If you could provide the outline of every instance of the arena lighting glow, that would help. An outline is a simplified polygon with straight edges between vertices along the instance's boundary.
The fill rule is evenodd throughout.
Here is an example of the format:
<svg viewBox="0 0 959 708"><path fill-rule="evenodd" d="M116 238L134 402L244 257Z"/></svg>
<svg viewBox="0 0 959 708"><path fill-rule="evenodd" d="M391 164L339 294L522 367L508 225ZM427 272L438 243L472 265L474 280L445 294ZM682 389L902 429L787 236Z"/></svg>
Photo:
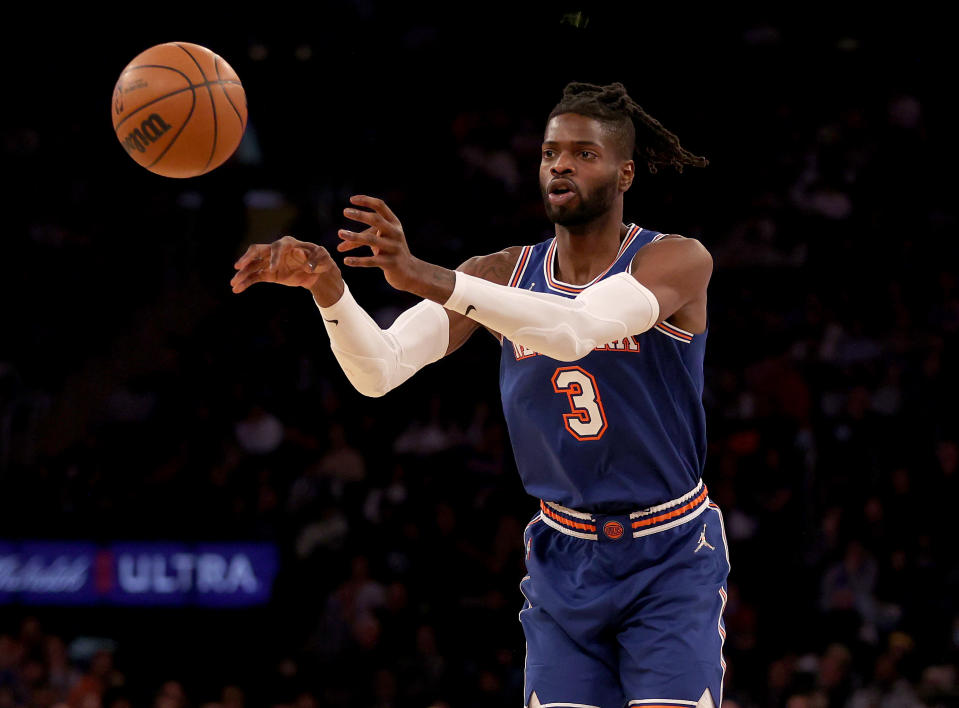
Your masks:
<svg viewBox="0 0 959 708"><path fill-rule="evenodd" d="M274 545L261 543L117 542L105 545L83 542L35 541L0 542L0 604L15 603L26 605L72 605L76 604L241 607L263 604L269 600L278 565L277 553Z"/></svg>

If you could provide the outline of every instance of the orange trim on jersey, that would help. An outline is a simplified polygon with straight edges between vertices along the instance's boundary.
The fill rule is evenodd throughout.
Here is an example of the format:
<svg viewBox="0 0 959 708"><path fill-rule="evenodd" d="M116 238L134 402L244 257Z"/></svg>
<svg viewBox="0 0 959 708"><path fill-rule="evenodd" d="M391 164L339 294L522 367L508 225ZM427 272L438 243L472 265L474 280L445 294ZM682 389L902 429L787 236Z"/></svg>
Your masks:
<svg viewBox="0 0 959 708"><path fill-rule="evenodd" d="M541 508L542 512L552 519L564 525L578 530L594 532L597 530L595 524L590 524L574 521L558 514L548 507L545 502L541 500Z"/></svg>
<svg viewBox="0 0 959 708"><path fill-rule="evenodd" d="M707 497L708 491L705 485L704 485L701 493L693 500L681 507L654 517L633 522L631 527L635 529L648 526L675 518L699 506Z"/></svg>
<svg viewBox="0 0 959 708"><path fill-rule="evenodd" d="M718 631L721 637L720 657L720 661L723 671L723 679L727 667L722 652L725 643L726 633L724 626L723 617L726 607L728 598L725 589L721 587L718 592L721 598L722 603L717 623Z"/></svg>
<svg viewBox="0 0 959 708"><path fill-rule="evenodd" d="M572 285L560 283L553 278L553 263L556 247L555 237L549 247L544 260L544 271L547 284L550 288L573 294L578 294L604 277L617 262L643 228L634 225L629 231L612 263L601 273L588 283L583 285Z"/></svg>
<svg viewBox="0 0 959 708"><path fill-rule="evenodd" d="M532 250L532 246L525 246L522 251L518 260L517 265L514 270L514 273L509 282L509 287L516 287L521 279L529 262L529 257Z"/></svg>
<svg viewBox="0 0 959 708"><path fill-rule="evenodd" d="M654 326L664 333L688 343L692 341L694 335L678 328L664 320Z"/></svg>

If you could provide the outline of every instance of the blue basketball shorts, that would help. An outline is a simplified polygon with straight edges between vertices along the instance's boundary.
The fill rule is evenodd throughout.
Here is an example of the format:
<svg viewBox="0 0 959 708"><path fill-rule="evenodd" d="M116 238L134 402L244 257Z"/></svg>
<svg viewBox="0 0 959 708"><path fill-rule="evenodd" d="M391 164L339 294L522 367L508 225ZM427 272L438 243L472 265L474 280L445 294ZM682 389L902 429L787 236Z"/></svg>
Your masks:
<svg viewBox="0 0 959 708"><path fill-rule="evenodd" d="M723 622L729 564L722 514L710 500L702 483L688 494L666 504L620 516L590 515L545 502L524 531L527 573L519 586L526 600L519 615L526 639L524 706L534 691L541 705L554 708L695 707L707 690L717 708L721 705L725 663L721 654L726 631Z"/></svg>

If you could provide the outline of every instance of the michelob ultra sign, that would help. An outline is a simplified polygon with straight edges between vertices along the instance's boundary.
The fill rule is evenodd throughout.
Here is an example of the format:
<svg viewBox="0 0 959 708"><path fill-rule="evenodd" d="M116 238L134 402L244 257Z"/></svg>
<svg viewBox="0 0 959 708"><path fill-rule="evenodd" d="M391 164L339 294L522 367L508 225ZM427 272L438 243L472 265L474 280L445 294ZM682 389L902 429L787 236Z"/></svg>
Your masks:
<svg viewBox="0 0 959 708"><path fill-rule="evenodd" d="M0 541L0 603L16 603L28 605L73 605L77 604L242 607L267 603L279 567L276 547L266 543L242 543L116 542L104 545L89 542L45 541Z"/></svg>

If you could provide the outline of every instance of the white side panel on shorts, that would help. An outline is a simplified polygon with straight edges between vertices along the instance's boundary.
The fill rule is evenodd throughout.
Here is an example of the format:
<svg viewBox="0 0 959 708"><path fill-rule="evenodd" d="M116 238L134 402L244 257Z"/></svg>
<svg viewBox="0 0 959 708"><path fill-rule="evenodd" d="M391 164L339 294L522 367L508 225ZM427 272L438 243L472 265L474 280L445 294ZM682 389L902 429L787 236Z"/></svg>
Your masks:
<svg viewBox="0 0 959 708"><path fill-rule="evenodd" d="M708 688L703 691L704 692L699 700L696 704L696 708L716 708L714 701Z"/></svg>

